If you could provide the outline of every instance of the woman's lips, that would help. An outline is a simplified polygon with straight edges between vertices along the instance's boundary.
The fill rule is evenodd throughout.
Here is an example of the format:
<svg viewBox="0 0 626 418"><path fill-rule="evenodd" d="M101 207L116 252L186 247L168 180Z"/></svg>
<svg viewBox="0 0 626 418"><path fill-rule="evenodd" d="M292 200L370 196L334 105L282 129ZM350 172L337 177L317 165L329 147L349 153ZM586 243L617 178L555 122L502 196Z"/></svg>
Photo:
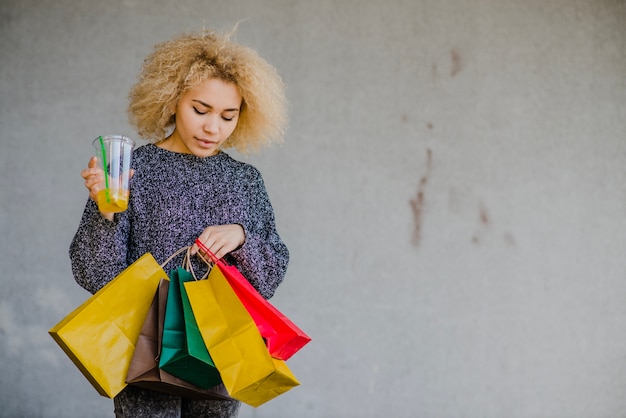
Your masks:
<svg viewBox="0 0 626 418"><path fill-rule="evenodd" d="M200 144L201 146L206 147L210 147L215 145L216 143L217 145L217 141L200 138L196 138L196 139Z"/></svg>

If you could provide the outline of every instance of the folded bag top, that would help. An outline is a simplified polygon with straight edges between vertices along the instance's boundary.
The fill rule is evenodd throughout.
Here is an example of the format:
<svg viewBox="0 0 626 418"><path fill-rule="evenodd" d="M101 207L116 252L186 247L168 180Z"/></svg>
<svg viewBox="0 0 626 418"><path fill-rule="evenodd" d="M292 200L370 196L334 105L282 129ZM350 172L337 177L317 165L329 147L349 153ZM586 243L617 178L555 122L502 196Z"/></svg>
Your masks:
<svg viewBox="0 0 626 418"><path fill-rule="evenodd" d="M150 253L146 253L99 290L52 328L48 332L98 392L102 396L113 398L126 387L126 375L143 323L161 279L168 276Z"/></svg>
<svg viewBox="0 0 626 418"><path fill-rule="evenodd" d="M195 243L211 260L222 273L254 321L259 331L266 342L269 353L272 357L286 361L312 339L298 327L286 316L260 295L248 280L241 274L237 268L216 257L198 238Z"/></svg>
<svg viewBox="0 0 626 418"><path fill-rule="evenodd" d="M186 282L184 284L191 306L202 336L212 358L220 373L223 383L231 397L256 407L300 384L287 366L285 361L272 358L255 323L220 270L214 267L210 271L208 279Z"/></svg>

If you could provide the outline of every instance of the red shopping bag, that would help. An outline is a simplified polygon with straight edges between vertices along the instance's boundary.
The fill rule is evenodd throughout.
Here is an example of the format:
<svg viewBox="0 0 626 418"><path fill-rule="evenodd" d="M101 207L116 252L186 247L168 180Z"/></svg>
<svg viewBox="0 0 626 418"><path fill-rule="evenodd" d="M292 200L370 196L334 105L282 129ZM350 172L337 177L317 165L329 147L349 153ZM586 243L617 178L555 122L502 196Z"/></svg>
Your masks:
<svg viewBox="0 0 626 418"><path fill-rule="evenodd" d="M222 273L254 321L261 335L265 339L270 355L276 359L287 360L312 339L300 329L294 323L260 295L247 279L236 268L217 258L200 240L196 240L196 245L211 258L211 260Z"/></svg>

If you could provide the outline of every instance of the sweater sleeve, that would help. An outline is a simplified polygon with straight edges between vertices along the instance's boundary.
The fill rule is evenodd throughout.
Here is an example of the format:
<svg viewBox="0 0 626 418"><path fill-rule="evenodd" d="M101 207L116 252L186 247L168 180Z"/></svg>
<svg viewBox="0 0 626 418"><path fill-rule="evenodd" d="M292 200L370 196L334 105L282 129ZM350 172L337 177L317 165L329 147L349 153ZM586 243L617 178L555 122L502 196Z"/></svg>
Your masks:
<svg viewBox="0 0 626 418"><path fill-rule="evenodd" d="M274 213L262 177L257 170L253 169L252 174L247 183L247 210L243 226L246 237L244 244L238 249L230 254L236 266L240 271L263 297L267 299L272 297L285 276L289 260L289 251L281 239L276 229Z"/></svg>
<svg viewBox="0 0 626 418"><path fill-rule="evenodd" d="M77 283L91 293L95 293L127 267L127 261L128 222L126 213L115 214L113 222L107 220L102 217L95 202L89 199L86 205L77 231L71 243L69 252L73 274Z"/></svg>

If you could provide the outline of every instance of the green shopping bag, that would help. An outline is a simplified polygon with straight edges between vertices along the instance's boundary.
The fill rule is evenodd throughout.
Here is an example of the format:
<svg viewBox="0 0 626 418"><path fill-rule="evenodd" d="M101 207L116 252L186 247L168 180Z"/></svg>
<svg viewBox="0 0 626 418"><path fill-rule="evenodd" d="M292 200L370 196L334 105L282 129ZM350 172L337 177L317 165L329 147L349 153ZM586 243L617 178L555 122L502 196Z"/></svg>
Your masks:
<svg viewBox="0 0 626 418"><path fill-rule="evenodd" d="M175 376L199 387L205 389L215 386L221 383L220 375L208 352L193 314L183 283L189 281L195 281L193 275L183 268L179 267L170 273L170 282L165 313L161 352L161 356L159 360L159 368Z"/></svg>

